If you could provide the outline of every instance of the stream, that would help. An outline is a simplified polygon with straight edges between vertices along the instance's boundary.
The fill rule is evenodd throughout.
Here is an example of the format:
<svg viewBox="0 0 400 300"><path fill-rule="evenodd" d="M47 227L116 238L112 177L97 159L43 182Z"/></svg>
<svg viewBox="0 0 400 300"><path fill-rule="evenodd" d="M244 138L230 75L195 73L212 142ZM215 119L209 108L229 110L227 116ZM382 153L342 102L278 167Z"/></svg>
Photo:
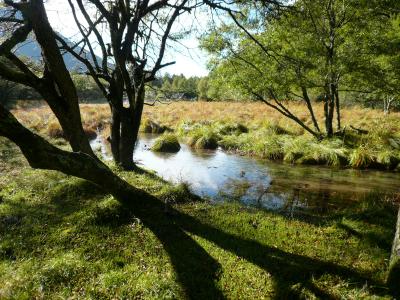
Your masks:
<svg viewBox="0 0 400 300"><path fill-rule="evenodd" d="M400 192L400 173L368 170L340 169L316 166L293 165L248 157L227 153L219 149L215 150L195 150L182 143L180 152L174 153L157 153L149 150L157 135L141 135L134 154L134 159L138 165L155 172L164 179L174 183L187 183L195 194L209 199L215 203L227 201L237 201L247 206L251 206L284 212L290 214L301 211L306 211L321 214L325 214L337 209L348 207L356 201L362 200L365 195L371 192L386 194ZM111 159L107 147L99 137L91 143L94 149L102 153L104 159Z"/></svg>

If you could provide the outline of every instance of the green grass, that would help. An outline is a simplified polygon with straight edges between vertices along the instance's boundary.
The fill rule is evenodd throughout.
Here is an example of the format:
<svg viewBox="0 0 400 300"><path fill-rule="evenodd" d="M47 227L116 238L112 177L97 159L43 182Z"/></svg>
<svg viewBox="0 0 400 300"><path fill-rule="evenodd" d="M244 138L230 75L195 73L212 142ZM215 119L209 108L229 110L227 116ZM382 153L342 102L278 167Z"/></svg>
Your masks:
<svg viewBox="0 0 400 300"><path fill-rule="evenodd" d="M392 298L385 284L396 213L388 201L380 201L377 195L371 195L360 204L347 211L339 211L329 216L310 219L299 217L290 218L271 212L242 207L237 204L212 205L191 195L185 185L173 186L146 172L140 174L115 170L128 181L150 193L146 199L136 199L132 194L132 204L124 206L88 182L51 171L37 171L30 169L13 145L0 139L0 166L2 174L0 180L0 299L67 298L92 299L134 298L147 299L221 299L317 298L388 299Z"/></svg>
<svg viewBox="0 0 400 300"><path fill-rule="evenodd" d="M275 160L282 160L287 163L300 164L324 165L338 167L348 167L362 169L371 168L393 170L397 168L400 162L400 138L397 131L378 126L367 134L360 134L347 130L343 135L320 141L306 133L293 132L277 124L266 122L260 125L247 128L239 123L225 122L192 122L188 121L180 124L177 129L177 134L181 137L187 139L189 145L196 148L214 149L218 146L225 150L232 151L242 154Z"/></svg>
<svg viewBox="0 0 400 300"><path fill-rule="evenodd" d="M216 129L210 124L206 122L204 124L198 123L184 122L178 127L177 132L180 136L185 137L189 145L190 146L197 149L216 149L218 146L218 142L220 135ZM229 128L223 127L221 125L220 129L229 131Z"/></svg>

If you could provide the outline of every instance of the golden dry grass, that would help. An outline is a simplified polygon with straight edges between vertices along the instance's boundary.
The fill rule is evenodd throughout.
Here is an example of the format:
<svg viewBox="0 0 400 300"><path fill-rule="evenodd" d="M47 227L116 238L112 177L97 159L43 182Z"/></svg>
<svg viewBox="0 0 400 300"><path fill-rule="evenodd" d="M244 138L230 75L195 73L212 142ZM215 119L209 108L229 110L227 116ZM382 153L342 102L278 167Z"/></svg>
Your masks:
<svg viewBox="0 0 400 300"><path fill-rule="evenodd" d="M143 116L143 120L149 119L156 122L169 127L174 128L182 121L206 122L223 121L230 121L244 124L247 126L256 128L264 123L275 124L299 134L303 134L303 130L297 124L283 116L278 112L262 103L242 102L174 102L170 104L159 104L155 106L145 106ZM342 108L342 125L347 126L351 125L369 130L377 127L384 127L389 131L399 131L400 127L399 124L400 116L399 112L392 113L386 117L381 110L356 107ZM17 109L13 111L18 119L24 124L35 131L47 135L50 127L54 130L54 125L57 121L47 105L36 108ZM82 104L81 108L83 123L85 130L100 131L105 130L103 135L108 135L108 128L110 121L110 111L107 104ZM311 121L306 110L304 105L296 104L289 104L290 110L309 125L311 125ZM323 120L323 108L322 104L315 104L315 112L320 124L321 129L324 129Z"/></svg>

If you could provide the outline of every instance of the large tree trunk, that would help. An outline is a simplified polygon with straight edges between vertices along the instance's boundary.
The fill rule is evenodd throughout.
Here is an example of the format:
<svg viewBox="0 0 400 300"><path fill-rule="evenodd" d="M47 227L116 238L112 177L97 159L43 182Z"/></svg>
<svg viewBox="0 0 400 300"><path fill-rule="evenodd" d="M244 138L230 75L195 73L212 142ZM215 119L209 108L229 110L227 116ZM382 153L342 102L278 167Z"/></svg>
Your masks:
<svg viewBox="0 0 400 300"><path fill-rule="evenodd" d="M129 102L129 107L122 107L122 91L115 90L110 97L110 102L116 103L115 106L111 105L112 119L110 131L110 140L113 157L116 163L126 170L131 170L135 169L135 164L133 160L133 155L139 132L144 103L144 85L139 85L135 93L135 99ZM114 107L118 105L118 108Z"/></svg>
<svg viewBox="0 0 400 300"><path fill-rule="evenodd" d="M140 124L140 120L135 120L134 115L131 108L123 108L121 116L121 125L119 145L119 153L120 163L122 167L126 170L132 170L135 166L133 159L133 155L135 144L137 138L137 134L135 134L133 127L134 121L139 122Z"/></svg>
<svg viewBox="0 0 400 300"><path fill-rule="evenodd" d="M136 136L134 130L134 122L133 113L131 108L123 107L119 109L111 108L112 115L112 119L110 131L110 141L113 158L116 164L120 166L126 170L131 170L135 168L133 157L134 148L136 140ZM138 122L140 123L140 119Z"/></svg>

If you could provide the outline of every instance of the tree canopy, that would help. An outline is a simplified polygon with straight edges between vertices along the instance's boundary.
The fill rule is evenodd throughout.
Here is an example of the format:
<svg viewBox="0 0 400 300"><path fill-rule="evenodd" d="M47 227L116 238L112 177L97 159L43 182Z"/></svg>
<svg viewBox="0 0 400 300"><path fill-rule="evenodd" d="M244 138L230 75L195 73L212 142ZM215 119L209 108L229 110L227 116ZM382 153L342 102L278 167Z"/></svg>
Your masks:
<svg viewBox="0 0 400 300"><path fill-rule="evenodd" d="M261 101L276 109L314 135L322 137L321 120L317 120L313 111L313 100L322 100L325 105L324 125L327 136L332 136L334 132L333 123L335 114L337 130L341 130L340 100L346 91L358 92L362 97L393 98L398 94L399 54L398 47L399 37L398 12L394 3L360 3L360 1L344 1L327 0L321 1L299 0L292 4L281 3L280 10L269 10L270 6L260 8L260 4L247 2L238 5L240 12L236 13L229 11L230 18L224 17L202 37L202 47L210 53L211 82L217 82L218 87L224 86L225 90L238 92L246 98ZM291 112L287 101L303 101L306 105L312 125L308 125Z"/></svg>

